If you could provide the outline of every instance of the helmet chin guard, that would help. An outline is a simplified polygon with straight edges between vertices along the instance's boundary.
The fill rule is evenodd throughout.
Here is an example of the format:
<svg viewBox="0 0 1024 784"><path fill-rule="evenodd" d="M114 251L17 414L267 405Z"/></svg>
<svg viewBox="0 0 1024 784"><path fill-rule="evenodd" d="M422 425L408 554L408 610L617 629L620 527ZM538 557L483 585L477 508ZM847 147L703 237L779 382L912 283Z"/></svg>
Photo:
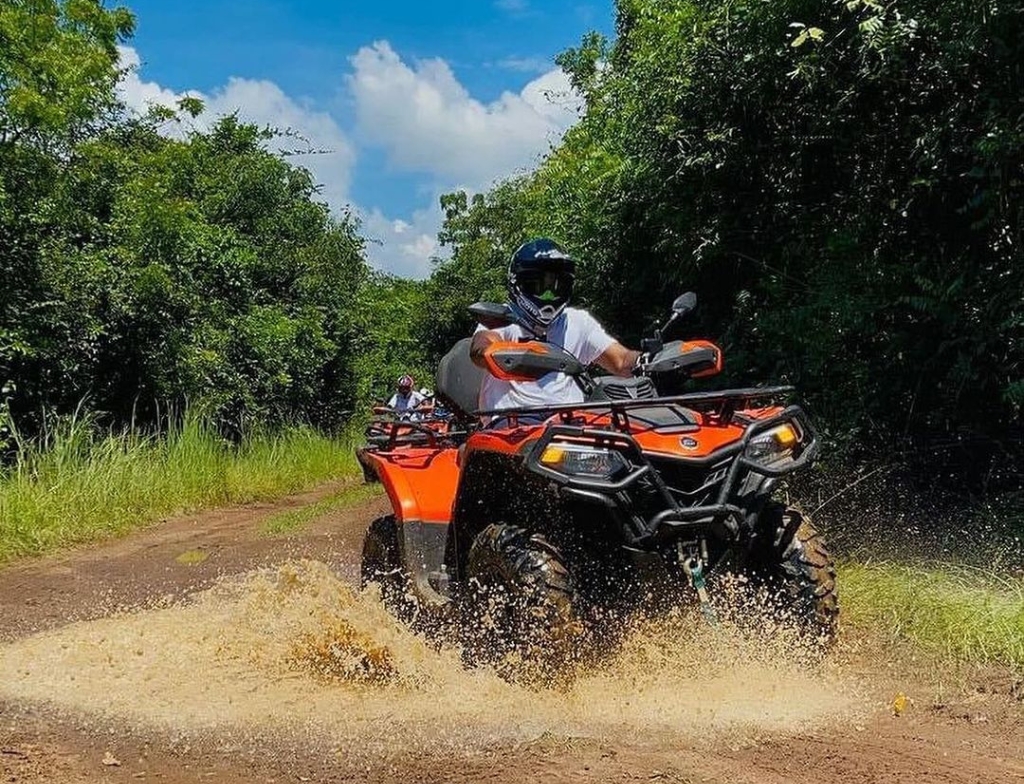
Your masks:
<svg viewBox="0 0 1024 784"><path fill-rule="evenodd" d="M532 313L529 309L522 307L520 303L514 295L509 305L516 322L530 330L537 337L544 337L550 324L559 314L564 307L559 309L557 313L545 318L546 314Z"/></svg>

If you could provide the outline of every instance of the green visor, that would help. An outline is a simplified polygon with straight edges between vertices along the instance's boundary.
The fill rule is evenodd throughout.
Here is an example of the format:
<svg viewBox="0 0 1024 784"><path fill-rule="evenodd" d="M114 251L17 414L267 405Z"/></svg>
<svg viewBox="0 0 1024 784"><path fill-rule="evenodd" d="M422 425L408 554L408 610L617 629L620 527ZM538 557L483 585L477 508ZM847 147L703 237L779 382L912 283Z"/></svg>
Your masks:
<svg viewBox="0 0 1024 784"><path fill-rule="evenodd" d="M545 271L541 272L522 272L517 276L516 283L523 293L535 301L544 304L556 304L568 298L572 288L572 276L563 272Z"/></svg>

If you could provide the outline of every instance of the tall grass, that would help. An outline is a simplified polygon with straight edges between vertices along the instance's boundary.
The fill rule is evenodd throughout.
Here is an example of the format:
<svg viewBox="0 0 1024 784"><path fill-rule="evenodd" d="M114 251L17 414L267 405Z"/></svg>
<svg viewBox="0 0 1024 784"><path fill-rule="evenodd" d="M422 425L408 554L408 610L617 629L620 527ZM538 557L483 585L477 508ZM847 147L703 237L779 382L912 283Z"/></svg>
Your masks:
<svg viewBox="0 0 1024 784"><path fill-rule="evenodd" d="M20 461L0 473L0 561L115 534L165 515L223 504L265 499L300 490L329 479L358 474L349 438L331 439L308 428L291 428L279 432L254 435L238 448L227 443L198 418L190 416L178 427L159 438L130 430L118 433L100 433L88 417L64 421L34 442L23 443Z"/></svg>
<svg viewBox="0 0 1024 784"><path fill-rule="evenodd" d="M848 563L839 569L843 614L852 623L880 629L893 635L907 638L955 659L976 662L997 662L1024 670L1024 577L1000 575L976 568L948 564L900 565L889 563Z"/></svg>

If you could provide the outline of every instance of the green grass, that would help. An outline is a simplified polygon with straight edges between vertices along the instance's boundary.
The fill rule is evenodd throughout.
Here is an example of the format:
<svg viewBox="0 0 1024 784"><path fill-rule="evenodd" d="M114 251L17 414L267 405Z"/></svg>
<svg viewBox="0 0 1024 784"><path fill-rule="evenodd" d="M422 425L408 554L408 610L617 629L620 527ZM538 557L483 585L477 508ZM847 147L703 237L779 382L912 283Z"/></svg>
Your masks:
<svg viewBox="0 0 1024 784"><path fill-rule="evenodd" d="M840 568L840 593L844 618L853 624L878 629L895 636L909 639L927 648L960 661L1000 663L1024 670L1024 581L1021 577L1001 576L980 569L946 564L914 566L885 563L847 563Z"/></svg>
<svg viewBox="0 0 1024 784"><path fill-rule="evenodd" d="M276 514L266 519L260 528L263 532L270 535L278 535L292 532L335 510L381 494L381 485L352 484L347 486L312 504Z"/></svg>
<svg viewBox="0 0 1024 784"><path fill-rule="evenodd" d="M37 442L24 444L22 461L0 474L0 562L117 534L167 515L225 504L275 498L334 478L359 475L350 438L331 439L309 428L290 428L277 433L252 436L242 447L232 447L196 418L188 418L180 428L161 438L130 432L101 434L87 418L65 422Z"/></svg>

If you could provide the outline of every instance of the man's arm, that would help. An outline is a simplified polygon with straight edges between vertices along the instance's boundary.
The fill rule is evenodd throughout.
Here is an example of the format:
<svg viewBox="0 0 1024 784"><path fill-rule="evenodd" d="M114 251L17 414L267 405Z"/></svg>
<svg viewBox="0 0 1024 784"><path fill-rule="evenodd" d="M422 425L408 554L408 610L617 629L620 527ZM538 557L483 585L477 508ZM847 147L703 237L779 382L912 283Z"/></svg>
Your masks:
<svg viewBox="0 0 1024 784"><path fill-rule="evenodd" d="M482 368L486 369L486 364L484 358L484 352L487 347L493 343L502 340L501 336L497 331L489 330L483 330L474 334L470 348L470 356L473 363Z"/></svg>
<svg viewBox="0 0 1024 784"><path fill-rule="evenodd" d="M629 377L641 352L626 348L620 343L615 342L594 361L601 367L616 376Z"/></svg>
<svg viewBox="0 0 1024 784"><path fill-rule="evenodd" d="M617 342L613 342L594 362L612 374L619 376L630 376L640 352L628 348ZM495 342L503 340L502 334L493 330L482 330L474 334L470 349L470 355L473 362L479 367L486 368L483 356L487 347Z"/></svg>

